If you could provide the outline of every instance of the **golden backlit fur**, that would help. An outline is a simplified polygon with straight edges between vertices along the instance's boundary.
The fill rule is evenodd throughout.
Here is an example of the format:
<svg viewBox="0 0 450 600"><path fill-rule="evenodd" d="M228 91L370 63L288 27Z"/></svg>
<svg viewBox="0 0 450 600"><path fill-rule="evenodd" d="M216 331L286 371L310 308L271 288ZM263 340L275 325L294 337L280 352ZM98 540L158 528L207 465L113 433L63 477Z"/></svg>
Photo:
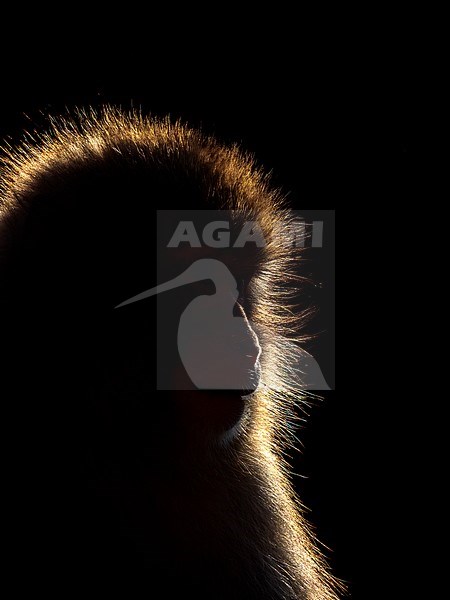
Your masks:
<svg viewBox="0 0 450 600"><path fill-rule="evenodd" d="M203 516L213 539L221 539L232 564L245 564L246 584L256 598L320 600L336 600L339 587L328 570L305 520L300 502L293 490L284 456L293 443L294 407L306 401L291 369L298 341L302 315L298 316L292 305L292 297L280 283L280 273L295 289L297 276L292 268L297 256L277 242L272 233L277 226L287 226L293 218L281 194L271 188L268 177L256 167L252 158L235 147L229 148L180 123L149 118L137 113L126 113L108 107L101 112L80 112L73 118L53 120L51 129L47 134L28 135L18 147L4 149L0 193L0 261L5 287L2 292L8 299L15 293L6 287L14 267L15 240L20 239L35 199L64 190L65 183L86 170L104 169L117 163L143 168L181 171L193 180L212 207L238 211L237 220L258 220L269 243L259 257L249 291L249 320L264 327L261 386L251 398L235 439L221 438L212 445L204 469L213 464L210 479L220 502L202 505ZM196 502L195 486L191 502L187 502L185 520L189 521ZM194 526L186 525L190 537L195 537ZM79 206L88 218L90 206ZM179 512L179 522L184 523L182 507ZM127 204L124 198L122 210L127 212ZM3 309L11 311L12 301Z"/></svg>

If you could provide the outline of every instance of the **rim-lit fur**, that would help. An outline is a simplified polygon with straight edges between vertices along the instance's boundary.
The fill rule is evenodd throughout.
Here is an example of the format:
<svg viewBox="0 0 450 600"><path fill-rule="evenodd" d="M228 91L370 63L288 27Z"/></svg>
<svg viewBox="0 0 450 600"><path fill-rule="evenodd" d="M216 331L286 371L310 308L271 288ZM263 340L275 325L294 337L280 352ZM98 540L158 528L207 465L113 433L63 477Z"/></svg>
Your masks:
<svg viewBox="0 0 450 600"><path fill-rule="evenodd" d="M336 599L337 584L329 573L302 513L302 507L292 488L284 456L293 442L294 405L307 400L299 391L290 367L295 353L294 333L298 336L302 318L292 310L292 299L280 282L280 273L284 281L291 279L295 288L295 275L292 266L297 257L272 239L271 232L278 223L290 224L292 217L280 193L270 187L268 176L256 167L253 159L235 147L224 147L211 138L180 123L149 118L135 112L129 114L108 107L100 112L78 112L75 117L53 120L49 133L27 136L19 146L4 149L0 194L0 264L7 270L16 235L26 218L35 197L55 185L60 185L77 169L112 164L119 160L128 164L143 163L150 169L178 169L194 177L211 199L211 207L236 210L242 220L251 219L259 221L269 241L251 286L251 320L264 326L267 332L262 341L262 382L259 390L250 400L250 408L241 426L238 443L227 445L225 439L211 452L224 467L224 506L212 509L211 522L215 519L239 541L234 547L235 559L253 565L246 567L257 598L327 600Z"/></svg>

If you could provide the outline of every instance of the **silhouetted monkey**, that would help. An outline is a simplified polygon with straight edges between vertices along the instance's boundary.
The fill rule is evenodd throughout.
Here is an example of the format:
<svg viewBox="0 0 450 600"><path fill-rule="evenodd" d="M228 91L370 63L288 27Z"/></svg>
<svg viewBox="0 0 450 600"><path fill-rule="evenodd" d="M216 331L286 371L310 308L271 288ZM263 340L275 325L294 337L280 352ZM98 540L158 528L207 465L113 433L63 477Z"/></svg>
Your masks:
<svg viewBox="0 0 450 600"><path fill-rule="evenodd" d="M298 327L284 283L294 276L292 264L298 258L272 235L277 227L292 221L282 199L248 156L184 126L109 109L56 123L51 132L5 153L0 212L1 324L3 400L14 450L15 500L20 516L13 529L15 568L47 595L120 590L131 598L142 593L163 598L336 599L336 586L315 546L288 478L283 454L289 445L293 405L301 399L290 370L296 346L287 339ZM259 364L257 392L246 389L220 391L185 388L186 371L171 360L180 314L199 293L213 295L214 285L204 281L116 309L125 300L172 279L200 259L220 260L234 277L238 287L235 316L262 328L258 343L249 324L244 360ZM192 210L233 210L232 236L246 221L258 222L267 243L262 247L252 243L241 249L167 248L159 243L181 221L192 221ZM156 316L157 302L165 302L179 317L161 325ZM156 359L167 382L175 382L172 391L157 390ZM172 211L158 229L156 208ZM161 330L170 344L159 344Z"/></svg>

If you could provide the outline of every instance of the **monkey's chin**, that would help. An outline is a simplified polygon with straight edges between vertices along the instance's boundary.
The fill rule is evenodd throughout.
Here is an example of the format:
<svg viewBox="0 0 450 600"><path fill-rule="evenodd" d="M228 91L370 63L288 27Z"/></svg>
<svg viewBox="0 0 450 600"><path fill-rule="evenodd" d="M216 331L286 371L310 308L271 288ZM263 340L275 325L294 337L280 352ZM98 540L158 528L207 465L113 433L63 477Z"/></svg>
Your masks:
<svg viewBox="0 0 450 600"><path fill-rule="evenodd" d="M241 423L245 420L245 416L249 403L249 399L255 390L191 390L193 391L177 392L178 402L178 410L186 429L195 438L209 442L223 440L225 435L227 439L231 439L238 433Z"/></svg>

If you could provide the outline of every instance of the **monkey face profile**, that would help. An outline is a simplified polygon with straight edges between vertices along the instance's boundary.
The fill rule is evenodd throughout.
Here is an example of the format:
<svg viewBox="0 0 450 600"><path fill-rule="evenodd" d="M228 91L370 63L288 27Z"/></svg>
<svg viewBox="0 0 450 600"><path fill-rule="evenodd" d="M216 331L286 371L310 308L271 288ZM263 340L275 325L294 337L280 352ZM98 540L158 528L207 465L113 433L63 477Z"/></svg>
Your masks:
<svg viewBox="0 0 450 600"><path fill-rule="evenodd" d="M108 109L61 122L36 142L28 141L5 155L1 184L0 249L2 343L9 350L2 366L9 404L27 477L16 487L23 512L21 534L32 556L25 566L39 584L60 592L83 589L126 590L129 597L138 597L137 587L149 593L161 588L163 597L335 600L337 587L315 545L288 478L283 453L290 443L289 429L295 403L302 400L301 385L295 384L293 362L299 349L289 336L298 326L286 284L293 279L295 257L273 234L294 220L280 195L249 157L183 125ZM256 224L264 243L242 241L255 233L247 224ZM23 502L29 489L34 490L32 503Z"/></svg>

